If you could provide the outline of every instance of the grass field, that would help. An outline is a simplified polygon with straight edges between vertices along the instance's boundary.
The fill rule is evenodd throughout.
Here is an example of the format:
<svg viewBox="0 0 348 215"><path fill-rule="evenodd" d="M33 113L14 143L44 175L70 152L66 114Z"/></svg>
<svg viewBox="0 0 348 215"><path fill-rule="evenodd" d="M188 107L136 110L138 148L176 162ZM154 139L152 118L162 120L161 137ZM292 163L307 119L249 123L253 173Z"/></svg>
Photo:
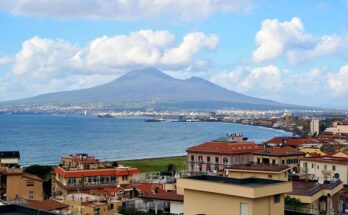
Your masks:
<svg viewBox="0 0 348 215"><path fill-rule="evenodd" d="M160 171L163 172L167 170L167 165L172 164L176 166L177 172L181 171L186 169L186 156L179 156L175 157L157 158L155 158L138 160L120 161L118 163L126 166L135 167L139 169L142 172Z"/></svg>

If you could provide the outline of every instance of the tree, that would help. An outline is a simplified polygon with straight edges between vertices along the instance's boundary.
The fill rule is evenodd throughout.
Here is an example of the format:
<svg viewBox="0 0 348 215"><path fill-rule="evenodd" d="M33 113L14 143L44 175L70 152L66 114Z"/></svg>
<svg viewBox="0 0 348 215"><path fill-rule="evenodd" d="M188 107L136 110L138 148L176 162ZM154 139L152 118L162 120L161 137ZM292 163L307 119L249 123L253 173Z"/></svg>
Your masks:
<svg viewBox="0 0 348 215"><path fill-rule="evenodd" d="M171 163L167 165L167 172L173 175L176 173L176 166L173 164Z"/></svg>

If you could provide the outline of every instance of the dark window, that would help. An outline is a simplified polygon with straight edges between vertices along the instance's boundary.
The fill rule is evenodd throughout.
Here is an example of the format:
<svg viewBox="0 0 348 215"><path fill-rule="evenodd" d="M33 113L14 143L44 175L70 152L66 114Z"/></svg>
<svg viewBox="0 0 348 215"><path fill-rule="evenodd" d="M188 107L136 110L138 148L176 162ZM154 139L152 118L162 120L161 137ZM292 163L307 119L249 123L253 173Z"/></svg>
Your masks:
<svg viewBox="0 0 348 215"><path fill-rule="evenodd" d="M207 156L207 162L210 163L210 156Z"/></svg>
<svg viewBox="0 0 348 215"><path fill-rule="evenodd" d="M194 161L194 155L191 155L191 161Z"/></svg>
<svg viewBox="0 0 348 215"><path fill-rule="evenodd" d="M332 168L333 171L337 170L336 169L335 165L333 165Z"/></svg>
<svg viewBox="0 0 348 215"><path fill-rule="evenodd" d="M274 203L279 203L281 198L280 194L276 194L278 195L274 195Z"/></svg>
<svg viewBox="0 0 348 215"><path fill-rule="evenodd" d="M312 165L312 170L314 168L314 164L312 162L311 167Z"/></svg>
<svg viewBox="0 0 348 215"><path fill-rule="evenodd" d="M282 164L285 164L285 162L286 161L282 160Z"/></svg>
<svg viewBox="0 0 348 215"><path fill-rule="evenodd" d="M32 181L27 181L26 184L28 186L34 186L34 182Z"/></svg>
<svg viewBox="0 0 348 215"><path fill-rule="evenodd" d="M268 175L268 178L272 178L272 175Z"/></svg>
<svg viewBox="0 0 348 215"><path fill-rule="evenodd" d="M257 164L260 164L261 162L260 158L257 158Z"/></svg>
<svg viewBox="0 0 348 215"><path fill-rule="evenodd" d="M219 163L219 157L215 157L215 163Z"/></svg>

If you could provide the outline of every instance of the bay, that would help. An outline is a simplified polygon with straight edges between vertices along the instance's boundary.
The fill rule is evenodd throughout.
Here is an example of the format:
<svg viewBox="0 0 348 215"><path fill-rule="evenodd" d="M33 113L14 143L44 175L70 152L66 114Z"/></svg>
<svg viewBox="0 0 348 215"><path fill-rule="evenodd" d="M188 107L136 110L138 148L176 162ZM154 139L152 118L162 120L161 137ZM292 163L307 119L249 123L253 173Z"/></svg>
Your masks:
<svg viewBox="0 0 348 215"><path fill-rule="evenodd" d="M278 136L290 136L291 134L284 131L260 127L230 123L214 122L143 122L147 118L139 117L131 117L99 118L94 116L66 115L15 114L0 114L0 151L12 150L16 150L20 151L21 157L21 164L24 166L35 164L58 164L61 156L76 153L87 153L95 156L101 160L118 160L135 159L184 155L186 148L210 140L225 136L228 133L242 133L251 140L260 143L273 137Z"/></svg>

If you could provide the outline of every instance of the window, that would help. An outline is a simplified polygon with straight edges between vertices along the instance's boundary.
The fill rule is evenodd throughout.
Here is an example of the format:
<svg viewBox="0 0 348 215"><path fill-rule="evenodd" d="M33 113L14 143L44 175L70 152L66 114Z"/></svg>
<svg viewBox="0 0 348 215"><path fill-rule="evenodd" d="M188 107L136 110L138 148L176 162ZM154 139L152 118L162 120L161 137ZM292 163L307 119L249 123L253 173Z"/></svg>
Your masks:
<svg viewBox="0 0 348 215"><path fill-rule="evenodd" d="M193 163L194 159L194 155L191 155L191 160Z"/></svg>
<svg viewBox="0 0 348 215"><path fill-rule="evenodd" d="M209 172L211 171L211 165L207 165L206 167L206 171Z"/></svg>
<svg viewBox="0 0 348 215"><path fill-rule="evenodd" d="M210 163L210 156L207 156L207 162Z"/></svg>
<svg viewBox="0 0 348 215"><path fill-rule="evenodd" d="M274 198L274 203L279 203L281 198L280 194L274 195L274 196L273 200Z"/></svg>
<svg viewBox="0 0 348 215"><path fill-rule="evenodd" d="M194 172L194 165L195 164L191 163L191 171Z"/></svg>
<svg viewBox="0 0 348 215"><path fill-rule="evenodd" d="M312 162L311 166L313 170L314 167L314 164Z"/></svg>
<svg viewBox="0 0 348 215"><path fill-rule="evenodd" d="M272 176L273 175L268 175L268 179L269 177L271 180Z"/></svg>
<svg viewBox="0 0 348 215"><path fill-rule="evenodd" d="M261 162L260 158L257 158L257 164L260 164Z"/></svg>
<svg viewBox="0 0 348 215"><path fill-rule="evenodd" d="M285 162L286 161L282 160L282 164L285 164Z"/></svg>
<svg viewBox="0 0 348 215"><path fill-rule="evenodd" d="M248 204L246 203L241 203L240 206L240 215L249 215Z"/></svg>
<svg viewBox="0 0 348 215"><path fill-rule="evenodd" d="M124 175L126 176L122 176L122 179L123 181L128 180L128 175Z"/></svg>
<svg viewBox="0 0 348 215"><path fill-rule="evenodd" d="M215 157L215 163L219 163L219 157Z"/></svg>
<svg viewBox="0 0 348 215"><path fill-rule="evenodd" d="M199 156L198 159L199 162L203 162L203 157L201 156Z"/></svg>
<svg viewBox="0 0 348 215"><path fill-rule="evenodd" d="M317 165L317 169L319 169L319 165Z"/></svg>
<svg viewBox="0 0 348 215"><path fill-rule="evenodd" d="M324 170L327 170L327 165L324 165Z"/></svg>
<svg viewBox="0 0 348 215"><path fill-rule="evenodd" d="M274 159L272 159L272 165L275 165L276 164L276 160Z"/></svg>
<svg viewBox="0 0 348 215"><path fill-rule="evenodd" d="M100 215L100 208L96 208L94 212L94 215Z"/></svg>
<svg viewBox="0 0 348 215"><path fill-rule="evenodd" d="M34 199L34 192L33 191L29 191L29 199Z"/></svg>
<svg viewBox="0 0 348 215"><path fill-rule="evenodd" d="M334 164L332 167L333 172L334 171L336 171L336 168Z"/></svg>
<svg viewBox="0 0 348 215"><path fill-rule="evenodd" d="M202 172L202 164L200 164L199 167L199 172Z"/></svg>
<svg viewBox="0 0 348 215"><path fill-rule="evenodd" d="M32 181L27 181L26 184L26 186L34 186L34 182Z"/></svg>
<svg viewBox="0 0 348 215"><path fill-rule="evenodd" d="M228 163L228 158L223 158L223 164L225 167Z"/></svg>

